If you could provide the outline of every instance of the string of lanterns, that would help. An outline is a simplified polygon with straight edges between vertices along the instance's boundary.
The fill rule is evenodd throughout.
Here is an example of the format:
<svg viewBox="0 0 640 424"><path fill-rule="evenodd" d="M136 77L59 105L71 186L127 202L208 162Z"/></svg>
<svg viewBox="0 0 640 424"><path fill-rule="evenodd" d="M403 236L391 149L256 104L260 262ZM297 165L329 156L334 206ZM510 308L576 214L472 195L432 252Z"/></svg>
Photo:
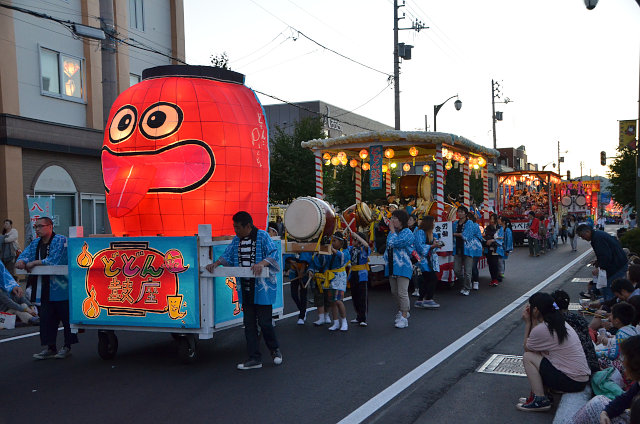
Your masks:
<svg viewBox="0 0 640 424"><path fill-rule="evenodd" d="M336 166L341 165L346 166L347 164L352 168L356 168L360 162L357 158L353 158L349 159L347 155L343 150L333 156L328 152L324 153L322 157L325 165L332 165ZM450 170L454 165L454 161L456 169L467 161L467 157L463 154L444 148L442 150L443 159L447 161L444 166L446 170ZM398 163L390 161L395 157L395 151L391 148L386 148L383 153L384 157L389 160L389 164L382 164L382 173L389 172L389 168L395 169ZM412 145L409 149L409 154L412 159L412 163L406 162L402 164L402 171L407 172L411 171L411 166L415 166L416 157L419 157L419 149ZM477 170L486 166L487 162L485 158L480 156L472 156L468 158L469 165L471 169ZM370 164L364 161L369 157L369 151L366 149L361 149L358 154L362 164L361 166L362 170L366 171L370 170ZM425 174L431 171L431 168L427 163L421 168Z"/></svg>

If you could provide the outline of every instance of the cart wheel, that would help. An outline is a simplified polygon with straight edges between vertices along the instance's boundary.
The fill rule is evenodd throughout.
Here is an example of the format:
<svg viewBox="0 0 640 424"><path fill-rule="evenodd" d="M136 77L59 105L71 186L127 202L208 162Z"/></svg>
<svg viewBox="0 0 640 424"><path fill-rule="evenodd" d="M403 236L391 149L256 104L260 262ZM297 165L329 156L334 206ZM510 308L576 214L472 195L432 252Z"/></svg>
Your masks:
<svg viewBox="0 0 640 424"><path fill-rule="evenodd" d="M118 341L117 337L113 331L99 331L98 334L99 340L98 347L98 351L99 355L102 359L107 360L113 359L116 355L118 348Z"/></svg>
<svg viewBox="0 0 640 424"><path fill-rule="evenodd" d="M196 341L195 336L189 335L187 336L179 336L178 343L178 354L180 359L182 363L187 364L193 363L197 357Z"/></svg>

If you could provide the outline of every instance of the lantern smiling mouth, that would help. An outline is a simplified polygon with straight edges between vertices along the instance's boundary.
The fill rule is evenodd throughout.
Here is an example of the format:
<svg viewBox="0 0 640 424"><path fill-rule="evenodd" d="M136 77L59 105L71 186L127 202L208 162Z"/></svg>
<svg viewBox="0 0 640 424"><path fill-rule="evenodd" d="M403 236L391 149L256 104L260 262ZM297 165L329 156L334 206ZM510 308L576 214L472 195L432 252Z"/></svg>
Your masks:
<svg viewBox="0 0 640 424"><path fill-rule="evenodd" d="M115 152L107 147L103 147L101 157L104 183L107 193L107 208L111 216L120 217L125 215L135 208L147 193L184 193L198 188L206 183L213 174L215 167L215 157L210 147L201 140L184 140L159 149L151 151L121 151Z"/></svg>

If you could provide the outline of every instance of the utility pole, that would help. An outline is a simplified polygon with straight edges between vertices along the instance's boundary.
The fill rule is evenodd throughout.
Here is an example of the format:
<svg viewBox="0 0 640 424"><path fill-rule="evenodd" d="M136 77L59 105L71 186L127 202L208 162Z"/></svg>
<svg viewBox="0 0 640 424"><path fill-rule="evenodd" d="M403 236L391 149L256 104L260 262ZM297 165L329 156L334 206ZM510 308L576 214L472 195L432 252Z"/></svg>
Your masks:
<svg viewBox="0 0 640 424"><path fill-rule="evenodd" d="M403 7L398 5L398 0L394 0L394 87L395 109L395 129L400 131L400 99L399 76L399 65L398 40L398 30L399 32L398 23L399 23L398 12L399 7Z"/></svg>
<svg viewBox="0 0 640 424"><path fill-rule="evenodd" d="M100 0L99 4L101 27L107 36L101 43L102 73L103 107L103 125L106 126L110 110L118 94L116 78L117 73L116 62L116 44L113 36L115 32L114 19L114 9L112 0Z"/></svg>
<svg viewBox="0 0 640 424"><path fill-rule="evenodd" d="M580 161L580 176L579 181L582 181L583 171L583 169L584 161Z"/></svg>
<svg viewBox="0 0 640 424"><path fill-rule="evenodd" d="M496 88L497 83L492 79L492 121L493 129L492 133L493 135L493 148L497 150L496 124L496 119L495 104L496 92L497 86Z"/></svg>

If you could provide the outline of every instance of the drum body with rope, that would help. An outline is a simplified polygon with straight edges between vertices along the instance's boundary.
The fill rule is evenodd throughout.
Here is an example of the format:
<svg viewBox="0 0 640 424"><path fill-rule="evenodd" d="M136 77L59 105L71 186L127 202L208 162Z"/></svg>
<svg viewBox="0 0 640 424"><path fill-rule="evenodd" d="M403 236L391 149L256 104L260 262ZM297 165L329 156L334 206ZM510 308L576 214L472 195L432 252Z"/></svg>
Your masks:
<svg viewBox="0 0 640 424"><path fill-rule="evenodd" d="M312 197L300 197L292 202L288 207L285 213L284 222L285 227L290 237L296 240L306 242L313 242L325 236L331 236L335 230L336 220L335 213L329 204L320 199Z"/></svg>
<svg viewBox="0 0 640 424"><path fill-rule="evenodd" d="M427 205L426 212L427 210L427 215L432 216L438 221L453 221L457 219L457 210L458 208L454 205L448 203L444 203L444 210L442 216L438 217L437 214L437 202L434 201Z"/></svg>

